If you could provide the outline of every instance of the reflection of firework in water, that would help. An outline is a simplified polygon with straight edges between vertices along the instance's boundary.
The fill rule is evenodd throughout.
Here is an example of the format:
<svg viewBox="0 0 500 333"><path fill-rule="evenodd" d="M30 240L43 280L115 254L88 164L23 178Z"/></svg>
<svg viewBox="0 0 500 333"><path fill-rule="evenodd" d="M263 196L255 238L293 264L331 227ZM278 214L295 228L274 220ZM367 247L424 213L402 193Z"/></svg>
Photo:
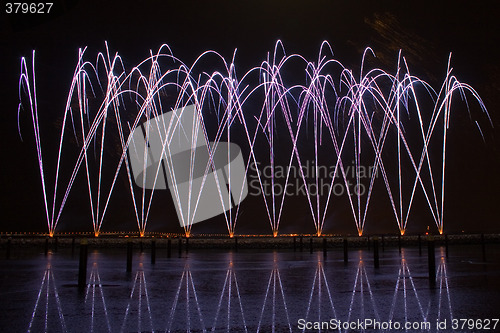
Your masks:
<svg viewBox="0 0 500 333"><path fill-rule="evenodd" d="M400 53L395 73L391 74L379 68L366 69L365 60L374 53L368 47L363 54L359 78L332 56L330 44L323 42L316 61L309 61L299 54L287 55L281 42L277 42L273 53L263 63L238 76L234 60L228 61L214 51L204 52L190 67L177 59L166 44L128 72L118 54L111 55L107 46L105 53L99 53L95 62L86 61L85 49L80 50L63 115L55 174L50 186L44 164L37 106L34 52L31 67L25 58L21 59L20 96L20 110L28 109L31 113L40 171L49 234L53 235L72 187L79 172L86 177L94 232L98 236L120 170L124 168L128 177L136 220L141 236L145 232L154 192L136 188L133 184L127 152L129 147L143 153L146 162L149 127L144 129L146 140L135 146L131 133L147 121L173 109L194 105L197 118L193 125L200 126L206 142L210 142L204 177L215 170L214 156L217 146L227 138L228 150L231 136L241 132L248 149L247 163L264 163L274 170L278 165L278 155L288 154L284 161L288 166L284 186L288 183L292 164L302 165L310 153L317 171L325 155L339 177L331 177L330 190L339 179L345 186L353 218L360 236L363 232L375 181L374 176L364 185L360 173L355 173L354 189L367 185L367 192L352 190L346 164L352 160L357 171L367 163L383 180L400 233L404 235L416 192L421 192L424 196L439 232L443 231L446 144L453 96L456 91L467 104L466 93L479 103L481 110L488 115L482 100L472 87L459 81L453 76L449 60L446 76L439 90L411 74L404 57ZM286 196L284 192L275 193L275 178L272 170L270 178L272 195L266 196L263 190L263 176L257 171L258 179L272 233L277 236ZM306 188L306 196L316 234L321 235L329 205L333 205L332 190L325 194L313 193ZM81 148L77 157L71 163L71 175L63 181L60 171L63 147L67 142L67 135L72 135ZM168 160L170 145L169 136L179 123L172 120L155 129L163 141L162 155ZM119 140L121 155L113 162L104 152L105 141ZM234 234L239 212L239 206L224 213L229 235ZM162 172L172 176L173 168L167 164L162 171L160 163L154 172L154 183ZM211 65L218 64L219 71L206 72L200 69L209 60ZM189 193L190 205L198 206L201 190L197 193ZM300 166L300 177L306 186L312 182ZM218 185L219 198L227 203L226 193ZM192 224L181 221L187 236L191 231ZM194 151L191 155L190 172L192 177L195 157ZM319 173L315 172L312 181L318 189ZM303 79L289 84L291 74ZM397 156L387 157L387 151L396 152ZM103 166L112 163L111 173ZM412 126L417 134L409 137Z"/></svg>

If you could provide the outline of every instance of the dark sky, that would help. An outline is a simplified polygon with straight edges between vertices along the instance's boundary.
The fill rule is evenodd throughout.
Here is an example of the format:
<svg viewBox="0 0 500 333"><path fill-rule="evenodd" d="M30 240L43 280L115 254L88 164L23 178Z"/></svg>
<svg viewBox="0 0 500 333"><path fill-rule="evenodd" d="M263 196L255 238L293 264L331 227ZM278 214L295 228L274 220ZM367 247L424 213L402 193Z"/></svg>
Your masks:
<svg viewBox="0 0 500 333"><path fill-rule="evenodd" d="M43 144L47 152L57 144L57 130L77 58L78 48L87 46L91 58L108 43L112 51L120 53L129 69L165 42L177 57L189 64L203 51L212 49L229 59L237 47L236 64L243 72L259 64L274 47L276 40L282 40L288 53L299 53L310 59L315 59L322 41L327 39L333 47L335 57L357 72L363 50L369 46L377 53L378 65L388 70L395 68L398 52L401 48L413 72L437 88L444 78L449 53L453 52L452 62L454 73L459 79L472 85L483 98L494 123L494 129L481 119L484 142L463 106L459 102L451 120L446 177L445 231L453 232L499 231L499 133L500 86L498 82L499 23L497 1L376 1L265 1L142 1L111 3L99 1L55 1L51 14L6 14L2 7L0 47L2 81L1 146L2 158L2 214L0 231L45 231L46 225L32 132L27 114L21 119L25 142L21 143L17 131L18 82L20 58L36 50L38 100ZM58 230L91 230L91 223L84 183L77 183L63 214ZM126 194L127 181L124 177L119 183L102 230L134 230L135 225L130 196ZM243 204L237 232L270 232L261 198L252 198ZM308 207L294 197L285 208L281 231L286 232L314 232ZM169 194L158 194L158 203L153 207L149 230L180 231ZM375 199L365 230L370 233L398 231L387 199ZM325 232L356 232L346 201L339 201L329 211ZM407 229L411 232L421 232L433 222L421 197L417 199L415 213ZM224 233L226 229L222 219L215 219L194 227L194 232L215 231ZM478 113L477 105L472 105L473 115ZM385 194L383 186L378 192Z"/></svg>

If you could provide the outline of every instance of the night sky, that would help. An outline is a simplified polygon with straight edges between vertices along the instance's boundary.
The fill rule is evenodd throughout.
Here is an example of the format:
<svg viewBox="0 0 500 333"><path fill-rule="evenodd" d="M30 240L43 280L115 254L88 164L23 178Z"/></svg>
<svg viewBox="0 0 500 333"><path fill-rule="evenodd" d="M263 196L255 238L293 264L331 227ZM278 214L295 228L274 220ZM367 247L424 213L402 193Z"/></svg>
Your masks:
<svg viewBox="0 0 500 333"><path fill-rule="evenodd" d="M500 159L500 126L499 39L500 26L496 1L377 1L290 1L138 1L113 4L100 1L55 1L51 14L7 14L2 6L0 48L2 73L1 88L2 111L1 116L2 206L1 231L47 231L35 147L28 112L21 114L22 143L17 132L18 83L20 58L36 50L37 86L42 145L47 154L47 169L53 171L54 156L49 150L57 145L57 133L78 54L78 48L88 46L87 54L92 58L108 44L112 52L119 52L128 70L166 42L176 56L188 64L205 50L216 50L229 60L237 48L236 64L242 73L264 60L279 38L288 53L299 53L309 59L316 59L322 41L327 40L332 45L335 57L357 73L363 51L367 47L372 47L377 56L377 65L389 71L395 68L399 49L403 52L413 73L438 88L444 78L449 54L453 53L452 66L458 79L472 85L482 97L493 121L493 127L479 117L484 141L463 104L458 99L452 114L447 151L445 232L485 232L500 231L499 217ZM126 177L122 173L103 224L103 230L137 230ZM92 227L85 182L76 183L60 221L57 231L91 231ZM246 199L242 205L242 214L236 228L237 233L271 233L261 197ZM181 232L170 194L166 191L156 196L147 230ZM367 233L398 232L384 187L380 187L380 197L373 201L365 229ZM293 198L285 206L280 232L314 232L309 209L303 199ZM339 200L329 211L324 232L355 234L356 230L347 201ZM416 201L407 232L423 232L429 224L435 231L435 225L422 198ZM193 232L227 232L223 218L216 218L193 226ZM471 114L476 115L480 110L476 103L471 103Z"/></svg>

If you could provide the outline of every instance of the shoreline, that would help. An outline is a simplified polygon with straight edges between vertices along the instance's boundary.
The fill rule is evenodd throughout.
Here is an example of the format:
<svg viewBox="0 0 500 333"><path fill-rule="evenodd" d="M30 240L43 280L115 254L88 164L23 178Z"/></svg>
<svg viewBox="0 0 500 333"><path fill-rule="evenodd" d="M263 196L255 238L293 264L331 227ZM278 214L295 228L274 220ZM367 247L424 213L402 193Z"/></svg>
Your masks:
<svg viewBox="0 0 500 333"><path fill-rule="evenodd" d="M231 238L227 236L192 236L188 238L178 235L133 236L125 235L102 235L98 237L91 235L56 235L52 237L41 235L4 234L0 238L0 248L5 249L10 246L28 248L48 247L53 248L74 248L85 240L89 246L97 248L125 248L129 242L142 248L151 248L153 240L157 248L167 248L170 240L170 248L179 248L179 241L182 248L197 249L275 249L326 248L342 248L346 239L350 248L367 248L373 245L373 241L377 239L380 246L395 247L421 246L426 244L429 236L425 235L411 235L403 236L393 235L345 236L315 236L308 235L280 236L275 237L263 235L241 236L235 236ZM436 245L494 244L500 244L500 234L492 233L488 234L463 234L435 235L431 236Z"/></svg>

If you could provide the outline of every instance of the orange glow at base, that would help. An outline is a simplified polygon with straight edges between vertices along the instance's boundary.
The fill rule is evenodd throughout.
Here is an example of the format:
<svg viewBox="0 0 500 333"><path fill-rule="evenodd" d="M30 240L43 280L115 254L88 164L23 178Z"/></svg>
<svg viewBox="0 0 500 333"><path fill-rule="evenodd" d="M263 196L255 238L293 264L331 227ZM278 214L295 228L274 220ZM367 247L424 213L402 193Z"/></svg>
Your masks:
<svg viewBox="0 0 500 333"><path fill-rule="evenodd" d="M230 238L233 238L234 237L234 233L232 232L230 232L229 235Z"/></svg>
<svg viewBox="0 0 500 333"><path fill-rule="evenodd" d="M98 237L99 236L99 232L97 230L94 234L95 237Z"/></svg>
<svg viewBox="0 0 500 333"><path fill-rule="evenodd" d="M273 237L277 237L278 231L273 231Z"/></svg>
<svg viewBox="0 0 500 333"><path fill-rule="evenodd" d="M405 230L403 229L404 230L400 230L400 233L402 237L405 233Z"/></svg>

